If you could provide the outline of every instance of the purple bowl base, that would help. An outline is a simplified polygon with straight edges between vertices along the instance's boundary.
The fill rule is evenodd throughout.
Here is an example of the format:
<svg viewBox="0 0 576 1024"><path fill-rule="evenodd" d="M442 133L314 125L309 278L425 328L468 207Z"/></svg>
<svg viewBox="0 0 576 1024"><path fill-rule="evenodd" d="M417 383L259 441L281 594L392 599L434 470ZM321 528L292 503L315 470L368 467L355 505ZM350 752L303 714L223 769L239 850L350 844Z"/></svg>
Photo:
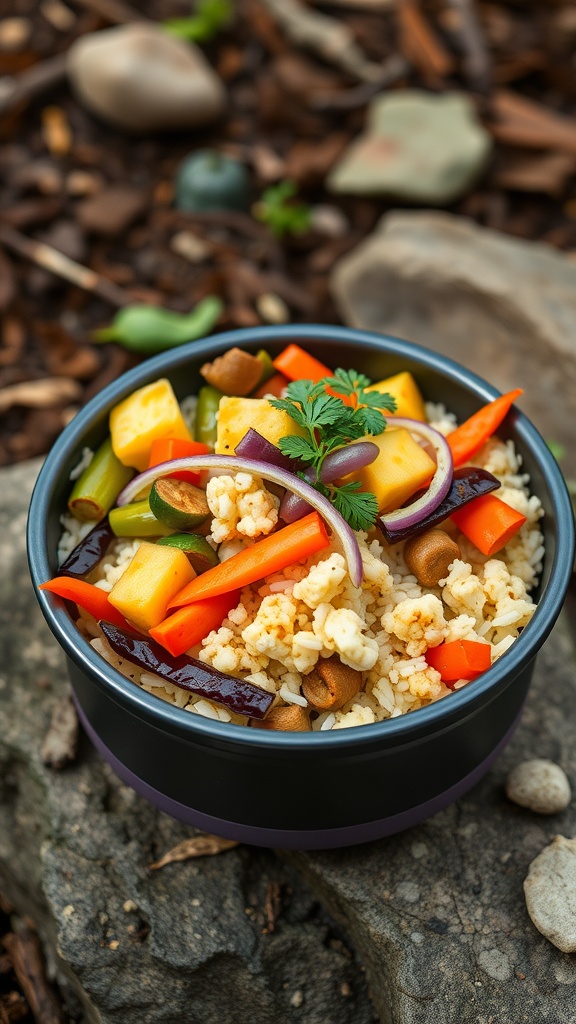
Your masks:
<svg viewBox="0 0 576 1024"><path fill-rule="evenodd" d="M392 835L420 823L442 810L461 797L483 777L510 741L521 717L520 712L502 739L486 758L471 772L454 785L435 797L403 812L370 822L337 828L314 830L292 830L270 829L229 821L207 814L167 797L133 773L116 757L102 741L92 727L76 697L75 702L80 720L89 738L102 757L108 762L119 778L152 805L176 819L210 833L251 845L283 849L307 850L336 848L364 843Z"/></svg>

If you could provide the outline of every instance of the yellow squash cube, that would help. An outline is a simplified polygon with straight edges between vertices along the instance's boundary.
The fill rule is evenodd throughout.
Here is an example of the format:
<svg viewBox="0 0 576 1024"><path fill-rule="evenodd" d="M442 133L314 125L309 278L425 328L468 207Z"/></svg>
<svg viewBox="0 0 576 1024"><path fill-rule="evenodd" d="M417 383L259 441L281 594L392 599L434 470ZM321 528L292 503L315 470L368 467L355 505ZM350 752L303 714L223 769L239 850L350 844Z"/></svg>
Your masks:
<svg viewBox="0 0 576 1024"><path fill-rule="evenodd" d="M381 452L371 464L347 476L345 481L356 480L360 481L362 490L370 491L375 494L380 514L400 508L407 499L430 480L436 469L436 463L416 441L405 428L393 428L389 425L382 435L363 438L375 443Z"/></svg>
<svg viewBox="0 0 576 1024"><path fill-rule="evenodd" d="M394 413L384 412L385 417L398 416L408 417L422 421L426 421L424 401L414 378L410 372L404 371L395 375L373 384L366 388L367 391L377 391L383 393L388 392L396 401L397 408Z"/></svg>
<svg viewBox="0 0 576 1024"><path fill-rule="evenodd" d="M184 552L175 547L158 545L145 541L140 546L127 568L109 594L109 600L128 620L144 631L157 625L166 618L168 605L177 592L193 579L196 574Z"/></svg>
<svg viewBox="0 0 576 1024"><path fill-rule="evenodd" d="M174 438L191 440L192 436L185 422L170 382L166 379L159 379L137 390L112 409L110 416L110 430L113 450L120 462L142 471L148 467L150 451L153 441L162 438Z"/></svg>
<svg viewBox="0 0 576 1024"><path fill-rule="evenodd" d="M217 424L217 437L215 447L215 454L233 455L237 445L251 427L276 446L281 437L291 435L306 436L305 428L299 426L287 413L272 406L267 399L258 399L229 396L225 396L220 401Z"/></svg>

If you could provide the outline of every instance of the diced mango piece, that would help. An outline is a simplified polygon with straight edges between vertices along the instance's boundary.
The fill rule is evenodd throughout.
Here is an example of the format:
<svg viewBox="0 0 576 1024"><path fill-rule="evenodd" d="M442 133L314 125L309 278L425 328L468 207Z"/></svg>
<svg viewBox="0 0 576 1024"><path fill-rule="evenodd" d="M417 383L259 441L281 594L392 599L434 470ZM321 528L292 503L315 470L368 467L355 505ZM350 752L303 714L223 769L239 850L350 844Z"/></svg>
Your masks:
<svg viewBox="0 0 576 1024"><path fill-rule="evenodd" d="M137 390L113 408L110 414L110 429L113 450L120 462L142 471L148 467L150 451L153 441L162 438L193 439L185 422L170 382L163 377Z"/></svg>
<svg viewBox="0 0 576 1024"><path fill-rule="evenodd" d="M176 547L164 546L145 541L140 546L127 568L109 593L109 601L131 622L142 630L147 630L156 626L166 618L168 605L179 590L192 580L196 575L185 553Z"/></svg>
<svg viewBox="0 0 576 1024"><path fill-rule="evenodd" d="M382 435L363 438L376 443L381 452L371 464L347 476L345 481L356 480L360 481L362 489L374 493L377 500L380 514L400 508L407 499L430 480L436 469L436 463L405 428L393 428L389 425Z"/></svg>
<svg viewBox="0 0 576 1024"><path fill-rule="evenodd" d="M306 430L297 424L287 413L272 406L267 399L258 399L230 396L225 396L220 401L217 425L217 437L215 447L215 454L233 455L236 446L251 426L273 444L277 445L280 438L290 435L305 436Z"/></svg>
<svg viewBox="0 0 576 1024"><path fill-rule="evenodd" d="M385 417L397 415L425 421L426 417L423 399L415 380L411 373L406 370L395 375L373 384L366 388L367 391L378 391L382 393L387 392L396 400L397 407L394 413L385 413Z"/></svg>

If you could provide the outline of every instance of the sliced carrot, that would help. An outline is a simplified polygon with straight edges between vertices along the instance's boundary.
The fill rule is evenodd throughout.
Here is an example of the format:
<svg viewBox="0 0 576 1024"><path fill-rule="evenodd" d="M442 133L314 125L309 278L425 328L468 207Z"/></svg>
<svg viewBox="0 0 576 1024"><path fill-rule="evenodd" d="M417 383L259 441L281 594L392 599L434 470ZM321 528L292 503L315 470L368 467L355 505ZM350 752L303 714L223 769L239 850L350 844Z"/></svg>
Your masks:
<svg viewBox="0 0 576 1024"><path fill-rule="evenodd" d="M461 679L471 681L491 667L491 648L489 644L477 641L467 640L456 640L440 644L436 647L428 649L425 656L428 664L439 672L447 687Z"/></svg>
<svg viewBox="0 0 576 1024"><path fill-rule="evenodd" d="M273 361L274 368L281 373L291 381L300 380L311 380L316 383L327 377L333 377L333 372L299 346L292 343L277 356Z"/></svg>
<svg viewBox="0 0 576 1024"><path fill-rule="evenodd" d="M104 619L124 628L129 627L126 619L110 602L105 591L88 582L70 577L56 577L40 585L39 589L49 591L64 599L73 601L98 620Z"/></svg>
<svg viewBox="0 0 576 1024"><path fill-rule="evenodd" d="M202 599L178 609L157 626L149 630L150 636L162 645L174 656L179 656L205 638L212 630L217 629L230 611L238 602L241 590L235 590L213 597Z"/></svg>
<svg viewBox="0 0 576 1024"><path fill-rule="evenodd" d="M313 511L301 519L264 538L202 574L185 586L170 602L169 609L180 607L203 598L212 597L250 584L305 558L329 546L329 538L323 521L317 512Z"/></svg>
<svg viewBox="0 0 576 1024"><path fill-rule="evenodd" d="M191 440L169 437L153 440L149 458L149 469L164 462L174 459L211 453L211 449L203 443ZM169 474L173 477L198 485L200 481L200 473L189 470Z"/></svg>
<svg viewBox="0 0 576 1024"><path fill-rule="evenodd" d="M275 373L257 388L251 395L252 398L263 398L271 394L278 398L282 397L282 393L289 383L288 377L281 373Z"/></svg>
<svg viewBox="0 0 576 1024"><path fill-rule="evenodd" d="M447 441L452 453L454 466L459 467L468 461L486 442L497 430L516 399L523 393L523 389L518 388L503 395L484 406L447 436Z"/></svg>
<svg viewBox="0 0 576 1024"><path fill-rule="evenodd" d="M502 549L526 521L526 517L514 509L494 494L490 493L476 498L460 509L452 514L451 518L460 530L484 555L492 556Z"/></svg>

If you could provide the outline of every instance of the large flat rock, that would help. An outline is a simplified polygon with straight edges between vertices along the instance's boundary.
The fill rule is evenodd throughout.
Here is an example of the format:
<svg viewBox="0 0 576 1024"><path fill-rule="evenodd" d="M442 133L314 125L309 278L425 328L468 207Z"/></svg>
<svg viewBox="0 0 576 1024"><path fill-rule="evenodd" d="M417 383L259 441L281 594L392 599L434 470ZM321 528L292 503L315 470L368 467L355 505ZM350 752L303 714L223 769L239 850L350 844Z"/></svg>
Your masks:
<svg viewBox="0 0 576 1024"><path fill-rule="evenodd" d="M508 802L502 789L506 772L519 761L534 756L555 760L576 782L575 653L566 618L559 623L539 658L528 704L515 739L485 780L458 803L416 829L368 846L331 852L290 854L239 847L211 858L176 863L154 872L148 865L194 831L155 811L122 784L82 738L76 762L60 772L45 767L39 754L54 704L67 690L63 655L44 624L28 579L24 546L26 509L38 462L0 472L0 540L4 582L0 595L0 888L38 922L54 969L79 1020L92 1024L220 1024L221 1020L244 1024L428 1024L432 1020L508 1024L573 1024L576 1001L576 960L553 946L535 929L526 911L522 886L530 862L556 834L576 835L576 803L561 815L543 818Z"/></svg>
<svg viewBox="0 0 576 1024"><path fill-rule="evenodd" d="M520 386L526 390L520 404L547 439L562 443L567 448L563 467L570 476L576 476L576 450L571 412L576 398L576 261L544 244L518 240L481 227L463 218L439 211L393 211L383 218L374 233L338 262L332 274L331 289L344 322L350 326L392 334L423 345L455 359L504 391Z"/></svg>

